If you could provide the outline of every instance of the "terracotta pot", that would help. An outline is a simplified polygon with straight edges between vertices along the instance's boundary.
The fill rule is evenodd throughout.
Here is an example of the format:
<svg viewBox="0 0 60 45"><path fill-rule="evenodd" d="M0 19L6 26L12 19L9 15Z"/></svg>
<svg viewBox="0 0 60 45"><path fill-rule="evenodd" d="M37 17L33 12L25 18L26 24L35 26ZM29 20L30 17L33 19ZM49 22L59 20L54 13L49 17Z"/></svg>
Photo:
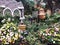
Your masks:
<svg viewBox="0 0 60 45"><path fill-rule="evenodd" d="M19 29L22 30L26 30L26 25L22 24L24 25L19 25Z"/></svg>
<svg viewBox="0 0 60 45"><path fill-rule="evenodd" d="M46 16L44 15L39 15L38 17L41 19L45 19Z"/></svg>
<svg viewBox="0 0 60 45"><path fill-rule="evenodd" d="M43 8L40 8L39 13L39 15L38 15L40 19L45 19L46 15L45 17L46 14Z"/></svg>

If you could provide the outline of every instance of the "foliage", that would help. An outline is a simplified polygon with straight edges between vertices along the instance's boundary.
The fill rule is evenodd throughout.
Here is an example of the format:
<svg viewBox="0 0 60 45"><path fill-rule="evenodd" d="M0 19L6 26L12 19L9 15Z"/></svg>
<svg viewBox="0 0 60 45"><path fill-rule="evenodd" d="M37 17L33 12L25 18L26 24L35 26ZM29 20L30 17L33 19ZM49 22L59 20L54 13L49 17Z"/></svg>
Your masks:
<svg viewBox="0 0 60 45"><path fill-rule="evenodd" d="M15 41L19 40L21 34L20 33L18 30L18 26L17 28L19 21L20 21L18 16L16 16L12 17L11 15L7 14L4 16L0 16L0 45L4 45L7 44L5 45L12 44L10 45L17 43L15 44L19 43Z"/></svg>
<svg viewBox="0 0 60 45"><path fill-rule="evenodd" d="M42 35L41 33L42 39L41 37L42 42L46 40L47 42L44 43L49 43L60 44L60 24L59 26L60 23L56 24L58 25L54 24L54 27L46 29L47 30L42 31ZM43 37L44 37L44 38L43 39Z"/></svg>
<svg viewBox="0 0 60 45"><path fill-rule="evenodd" d="M2 27L0 28L0 44L10 44L10 43L15 43L16 40L18 40L19 37L20 37L20 32L18 30L17 26L14 23L10 21L10 19L8 20L7 21L4 19L4 20L2 20L3 23L5 22L5 24L2 25ZM6 21L6 22L5 21Z"/></svg>
<svg viewBox="0 0 60 45"><path fill-rule="evenodd" d="M59 29L59 32L57 32L55 30L53 25L55 25L55 23L59 23L58 26L60 23L59 22L60 20L57 20L60 19L59 17L60 17L58 14L53 14L54 15L48 16L46 15L46 19L43 20L39 19L39 23L37 21L38 20L38 17L35 18L35 17L32 16L32 15L25 15L26 19L24 20L24 22L27 26L26 30L27 30L25 33L23 33L24 31L21 32L18 32L18 30L17 27L19 22L20 21L18 16L13 17L12 16L7 14L5 17L1 17L0 20L1 23L0 23L0 27L5 30L4 31L6 31L7 33L5 33L9 35L9 32L8 31L11 31L9 30L11 27L14 28L12 30L13 33L15 33L15 31L20 34L21 33L21 35L23 37L22 39L23 39L23 41L22 40L19 40L20 38L16 41L13 40L13 42L16 42L14 44L16 43L18 45L17 43L20 43L24 41L26 43L28 42L29 43L29 45L40 45L40 44L43 45L43 44L40 43L56 43L59 44L60 41L60 39L59 39L60 37L59 34L60 34L60 29ZM46 34L46 30L44 30L50 27L51 28L52 28L51 31L48 32L52 34L56 32L57 34L56 35L48 35ZM15 36L12 36L12 37L15 37ZM5 24L6 26L4 27ZM4 42L1 43L3 44ZM4 28L2 28L3 26ZM16 29L16 30L13 30ZM0 30L3 31L3 30ZM15 39L15 38L12 38ZM11 26L11 25L13 25ZM16 25L14 26L14 25ZM27 32L28 31L28 33ZM28 41L26 42L26 41ZM12 24L11 24L12 23ZM16 27L15 26L16 26ZM48 30L47 31L48 31ZM3 35L2 35L3 36ZM4 35L5 36L5 35ZM52 39L52 40L51 40ZM59 39L59 40L58 39ZM6 41L6 40L5 41Z"/></svg>
<svg viewBox="0 0 60 45"><path fill-rule="evenodd" d="M20 20L19 21L19 16L16 16L12 17L11 15L7 15L5 16L0 16L0 27L8 21L10 21L16 24L17 26L18 24Z"/></svg>
<svg viewBox="0 0 60 45"><path fill-rule="evenodd" d="M34 0L15 0L19 2L20 1L22 1L23 5L25 9L25 14L31 14L34 9L34 4L35 6Z"/></svg>
<svg viewBox="0 0 60 45"><path fill-rule="evenodd" d="M44 43L44 44L46 43L47 44L47 43L56 43L56 44L59 44L58 39L59 39L59 36L52 36L52 35L48 35L46 34L46 32L45 32L47 28L49 28L50 26L51 30L50 33L52 33L52 34L55 33L54 27L55 23L58 23L59 26L60 23L59 23L59 20L58 19L59 19L59 15L56 14L55 16L53 13L51 16L48 17L47 15L45 20L39 20L39 23L37 23L36 19L33 18L32 15L25 15L26 18L24 22L27 25L27 29L29 33L28 34L25 38L26 38L26 40L28 40L29 41L30 45L40 45L41 43ZM59 35L60 33L57 33L57 35ZM54 40L52 41L52 40ZM46 35L47 35L47 36ZM56 38L57 38L57 39ZM55 40L56 39L56 40ZM56 41L56 42L55 42Z"/></svg>

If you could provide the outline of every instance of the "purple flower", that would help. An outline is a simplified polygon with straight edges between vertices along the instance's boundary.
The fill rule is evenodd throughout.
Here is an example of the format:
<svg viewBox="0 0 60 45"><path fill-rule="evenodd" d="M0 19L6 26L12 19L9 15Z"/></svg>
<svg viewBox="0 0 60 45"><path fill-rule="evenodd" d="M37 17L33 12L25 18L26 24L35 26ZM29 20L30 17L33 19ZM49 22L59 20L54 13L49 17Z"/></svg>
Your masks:
<svg viewBox="0 0 60 45"><path fill-rule="evenodd" d="M23 36L21 34L20 38L23 39Z"/></svg>

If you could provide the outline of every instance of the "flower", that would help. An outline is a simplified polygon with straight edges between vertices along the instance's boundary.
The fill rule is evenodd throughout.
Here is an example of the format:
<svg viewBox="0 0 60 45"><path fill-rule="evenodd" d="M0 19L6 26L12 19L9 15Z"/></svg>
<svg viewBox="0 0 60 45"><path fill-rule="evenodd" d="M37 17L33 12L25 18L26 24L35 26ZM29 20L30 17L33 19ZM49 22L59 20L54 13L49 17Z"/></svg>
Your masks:
<svg viewBox="0 0 60 45"><path fill-rule="evenodd" d="M14 19L11 20L14 21Z"/></svg>
<svg viewBox="0 0 60 45"><path fill-rule="evenodd" d="M15 37L18 38L18 33L15 33Z"/></svg>
<svg viewBox="0 0 60 45"><path fill-rule="evenodd" d="M55 27L55 31L59 31L59 28Z"/></svg>
<svg viewBox="0 0 60 45"><path fill-rule="evenodd" d="M2 33L0 29L0 35Z"/></svg>
<svg viewBox="0 0 60 45"><path fill-rule="evenodd" d="M45 6L47 4L43 2L39 3L43 6Z"/></svg>
<svg viewBox="0 0 60 45"><path fill-rule="evenodd" d="M10 32L10 36L13 36L14 34L14 32Z"/></svg>
<svg viewBox="0 0 60 45"><path fill-rule="evenodd" d="M19 37L23 39L23 36L22 35Z"/></svg>
<svg viewBox="0 0 60 45"><path fill-rule="evenodd" d="M6 20L7 19L4 19L0 22L4 23Z"/></svg>
<svg viewBox="0 0 60 45"><path fill-rule="evenodd" d="M15 43L15 39L16 41L19 37L20 39L20 33L17 28L17 27L14 23L10 22L8 22L4 24L3 25L0 29L0 37L1 43L5 44L14 43ZM11 28L12 28L12 29L11 30Z"/></svg>
<svg viewBox="0 0 60 45"><path fill-rule="evenodd" d="M11 17L10 19L9 17L7 21L10 22L11 21Z"/></svg>
<svg viewBox="0 0 60 45"><path fill-rule="evenodd" d="M59 44L60 40L59 38L60 36L60 32L59 34L60 30L60 29L56 27L52 27L54 28L49 28L46 30L42 31L41 38L43 35L43 38L41 39L42 41L44 37L46 41L47 39L48 44L49 42L52 43ZM40 30L40 32L41 32L41 31Z"/></svg>
<svg viewBox="0 0 60 45"><path fill-rule="evenodd" d="M55 43L55 41L52 42Z"/></svg>

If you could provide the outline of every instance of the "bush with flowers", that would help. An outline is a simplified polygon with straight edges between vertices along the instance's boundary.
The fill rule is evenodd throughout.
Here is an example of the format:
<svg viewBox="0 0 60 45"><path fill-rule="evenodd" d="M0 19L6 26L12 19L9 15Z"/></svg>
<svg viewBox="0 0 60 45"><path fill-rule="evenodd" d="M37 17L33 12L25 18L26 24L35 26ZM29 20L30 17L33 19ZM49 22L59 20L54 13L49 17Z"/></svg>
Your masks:
<svg viewBox="0 0 60 45"><path fill-rule="evenodd" d="M60 45L60 27L59 29L60 25L58 24L55 26L54 26L47 28L47 29L40 32L41 34L41 41L47 43ZM55 24L54 23L54 25L55 25ZM57 25L58 25L58 26L57 27Z"/></svg>
<svg viewBox="0 0 60 45"><path fill-rule="evenodd" d="M3 24L0 29L0 44L4 44L2 45L7 44L11 44L15 43L16 39L17 41L19 37L20 39L20 33L16 24L11 21L11 18L7 18L9 19L4 19L1 21Z"/></svg>

